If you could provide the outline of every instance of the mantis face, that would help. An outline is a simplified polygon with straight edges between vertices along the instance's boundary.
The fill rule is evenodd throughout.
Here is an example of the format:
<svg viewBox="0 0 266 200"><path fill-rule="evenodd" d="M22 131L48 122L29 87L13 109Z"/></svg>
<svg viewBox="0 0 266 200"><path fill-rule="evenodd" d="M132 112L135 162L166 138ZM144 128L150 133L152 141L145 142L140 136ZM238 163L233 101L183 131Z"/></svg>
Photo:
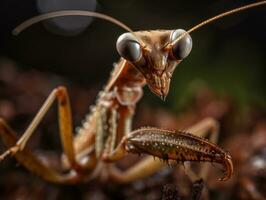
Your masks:
<svg viewBox="0 0 266 200"><path fill-rule="evenodd" d="M173 73L176 67L184 58L188 56L192 48L192 40L189 34L186 34L186 31L180 29L176 30L165 30L143 31L131 33L124 33L118 38L116 46L119 54L125 59L133 65L142 73L146 80L147 84L151 91L160 97L160 98L165 99L168 93L171 79Z"/></svg>

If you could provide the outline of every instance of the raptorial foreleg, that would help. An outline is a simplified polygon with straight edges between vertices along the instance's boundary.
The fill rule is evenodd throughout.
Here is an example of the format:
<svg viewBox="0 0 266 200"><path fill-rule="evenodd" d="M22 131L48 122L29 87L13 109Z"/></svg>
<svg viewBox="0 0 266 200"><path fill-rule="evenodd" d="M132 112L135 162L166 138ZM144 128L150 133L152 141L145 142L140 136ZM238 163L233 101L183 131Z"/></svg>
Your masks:
<svg viewBox="0 0 266 200"><path fill-rule="evenodd" d="M232 176L233 168L231 157L227 152L222 149L217 145L203 138L187 133L179 131L172 131L154 128L142 128L132 132L127 138L125 147L128 152L135 153L144 153L158 157L165 160L174 160L182 162L189 161L208 162L212 162L220 164L225 168L226 174L227 175L219 180L227 180Z"/></svg>

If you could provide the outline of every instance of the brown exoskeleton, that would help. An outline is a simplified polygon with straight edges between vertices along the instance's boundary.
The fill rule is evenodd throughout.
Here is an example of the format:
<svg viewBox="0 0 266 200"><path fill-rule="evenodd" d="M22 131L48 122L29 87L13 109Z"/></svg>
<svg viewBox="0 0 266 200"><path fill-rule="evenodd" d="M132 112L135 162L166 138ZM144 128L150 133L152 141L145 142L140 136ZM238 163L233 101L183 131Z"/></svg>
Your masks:
<svg viewBox="0 0 266 200"><path fill-rule="evenodd" d="M232 176L233 168L231 156L215 144L218 132L218 123L212 119L206 119L183 132L147 127L131 131L131 124L136 104L142 96L142 88L147 84L151 91L163 99L167 97L172 74L178 64L190 53L192 46L192 40L189 33L206 24L227 15L246 9L264 4L266 4L266 0L229 11L214 17L194 27L188 31L180 30L165 30L143 31L134 32L122 23L112 18L102 14L85 11L60 11L38 16L27 21L14 31L18 33L32 24L45 19L53 17L73 15L82 15L96 17L111 21L129 31L118 38L116 47L121 58L115 66L110 79L105 87L99 94L96 104L92 108L81 127L73 139L73 131L69 99L66 88L60 87L53 90L21 138L17 141L14 133L4 121L0 120L0 133L3 141L10 148L0 156L0 160L10 154L14 155L19 162L31 171L37 174L46 180L57 183L73 184L97 177L106 176L121 183L126 183L152 174L166 165L158 159L154 160L151 156L146 158L124 172L119 171L112 162L116 161L124 157L127 153L148 154L166 160L173 160L182 162L189 161L199 161L220 163L225 169L227 175L219 180L227 180ZM58 100L60 133L64 154L62 158L62 166L68 173L60 173L43 163L25 147L27 142L42 119L55 100ZM211 133L211 142L202 138L210 131ZM206 176L206 168L198 175L202 177Z"/></svg>

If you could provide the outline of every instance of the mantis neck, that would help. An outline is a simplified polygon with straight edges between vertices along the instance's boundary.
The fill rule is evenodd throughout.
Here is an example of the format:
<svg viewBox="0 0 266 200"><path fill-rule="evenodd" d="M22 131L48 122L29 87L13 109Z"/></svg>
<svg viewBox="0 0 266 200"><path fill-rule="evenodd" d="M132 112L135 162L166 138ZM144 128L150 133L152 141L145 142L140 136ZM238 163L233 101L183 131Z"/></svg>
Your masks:
<svg viewBox="0 0 266 200"><path fill-rule="evenodd" d="M114 64L114 68L111 74L111 76L104 90L105 91L109 91L113 89L115 87L143 87L146 83L146 81L144 77L132 64L125 60L121 58L118 63L116 63Z"/></svg>

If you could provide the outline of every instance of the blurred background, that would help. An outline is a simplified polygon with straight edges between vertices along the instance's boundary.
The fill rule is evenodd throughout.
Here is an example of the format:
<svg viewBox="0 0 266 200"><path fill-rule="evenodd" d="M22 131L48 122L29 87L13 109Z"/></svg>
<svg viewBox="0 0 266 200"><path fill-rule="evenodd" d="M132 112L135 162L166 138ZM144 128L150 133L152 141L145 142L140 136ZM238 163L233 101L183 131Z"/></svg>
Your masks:
<svg viewBox="0 0 266 200"><path fill-rule="evenodd" d="M134 30L171 29L187 29L208 18L233 8L253 2L245 0L232 1L228 0L216 1L211 0L195 1L191 0L177 1L141 0L114 0L110 1L102 0L30 0L26 1L12 0L0 0L0 117L4 118L21 134L51 90L55 87L62 84L69 88L73 106L74 124L78 125L99 91L108 79L113 63L118 61L119 56L115 48L116 39L124 30L108 22L102 20L83 17L68 17L49 20L35 25L24 31L18 36L12 36L12 30L23 21L41 13L66 9L75 9L95 11L107 14L122 21ZM252 141L249 137L258 129L263 131L261 138L265 136L264 125L266 106L266 86L265 81L266 67L266 22L265 7L258 7L220 20L192 33L193 47L191 54L178 67L175 71L167 101L163 102L145 88L144 99L140 102L134 126L151 125L177 128L175 122L180 118L181 129L201 118L211 116L221 121L222 134L220 142L226 145L232 136L237 137L243 132L250 134L242 140ZM32 199L74 199L95 199L137 199L126 192L113 198L113 188L98 192L100 184L72 188L56 186L45 183L32 175L33 182L27 179L30 173L18 166L12 158L0 167L0 199L15 199L19 197L23 199L31 199L27 195L33 191L40 196L32 196ZM45 120L35 137L31 142L30 146L36 149L40 147L51 150L60 148L60 142L56 133L52 137L48 136L43 140L43 132L55 132L57 125L55 108ZM233 185L240 184L238 178L226 187L219 185L212 190L211 199L244 198L228 189ZM162 177L156 187L151 186L153 192L161 191L162 186L170 181L163 181ZM125 191L131 190L138 192L139 184L125 187ZM82 193L87 187L96 188L97 193ZM152 115L152 106L158 106L158 117ZM46 189L37 189L33 186L36 182ZM147 192L138 199L146 199L147 195L152 193ZM161 194L155 194L153 199L161 199ZM266 187L264 178L261 187ZM66 189L72 191L64 195ZM222 190L229 192L221 195ZM264 145L264 160L266 156ZM24 185L32 184L30 188ZM47 197L48 193L53 195Z"/></svg>

